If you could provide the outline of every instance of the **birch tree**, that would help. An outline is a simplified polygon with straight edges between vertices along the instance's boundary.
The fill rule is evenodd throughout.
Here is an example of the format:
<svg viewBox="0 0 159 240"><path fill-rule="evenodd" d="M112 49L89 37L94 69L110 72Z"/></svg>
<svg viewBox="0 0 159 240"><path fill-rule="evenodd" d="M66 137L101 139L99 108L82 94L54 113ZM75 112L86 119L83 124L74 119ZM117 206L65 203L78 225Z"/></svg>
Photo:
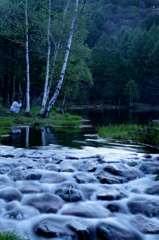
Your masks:
<svg viewBox="0 0 159 240"><path fill-rule="evenodd" d="M48 86L49 74L50 58L51 47L50 38L50 30L51 14L51 0L49 0L49 10L48 25L47 37L48 47L47 60L46 75L44 89L42 104L41 111L40 109L40 114L41 116L43 112L44 112L46 104L47 98L47 92Z"/></svg>
<svg viewBox="0 0 159 240"><path fill-rule="evenodd" d="M60 48L62 36L64 30L65 24L66 16L70 2L70 0L68 0L64 11L63 21L63 25L61 31L58 43L54 42L55 47L53 60L52 69L49 82L48 84L49 74L49 62L47 57L47 66L46 77L47 75L45 82L44 93L43 95L42 106L39 114L41 115L43 114L46 107L47 102L49 97L49 95L53 80L54 70L55 68L57 55ZM50 3L49 6L49 17L48 32L47 37L48 39L48 52L50 55L50 48L52 47L49 47L50 45L50 41L49 37L50 33ZM50 0L49 3L51 2Z"/></svg>
<svg viewBox="0 0 159 240"><path fill-rule="evenodd" d="M67 65L69 55L72 42L74 31L76 23L77 20L79 15L78 14L78 8L79 0L76 0L75 3L74 11L72 19L71 28L68 40L66 49L65 54L61 71L57 86L56 87L55 91L46 108L44 113L44 117L48 117L49 113L57 98L61 89L64 78L65 73ZM83 4L83 5L80 12L81 12L86 4L87 4L85 0Z"/></svg>
<svg viewBox="0 0 159 240"><path fill-rule="evenodd" d="M28 11L27 7L28 9L28 4L27 0L25 0L25 17L26 33L26 76L27 74L26 79L27 79L26 98L26 113L29 113L30 111L30 73L29 58L29 50L28 35Z"/></svg>

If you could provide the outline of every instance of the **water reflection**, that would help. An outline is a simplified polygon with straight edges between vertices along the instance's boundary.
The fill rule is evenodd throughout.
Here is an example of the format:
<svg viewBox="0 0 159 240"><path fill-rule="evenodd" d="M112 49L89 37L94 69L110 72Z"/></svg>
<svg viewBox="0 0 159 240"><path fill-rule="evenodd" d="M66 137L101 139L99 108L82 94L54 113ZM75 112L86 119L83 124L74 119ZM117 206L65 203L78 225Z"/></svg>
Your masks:
<svg viewBox="0 0 159 240"><path fill-rule="evenodd" d="M159 111L152 110L152 111L140 111L133 109L98 109L84 108L86 109L73 110L75 109L70 110L71 115L72 114L76 114L81 115L85 118L91 120L93 126L102 125L117 124L122 124L120 123L129 124L139 124L143 125L144 124L148 124L151 120L159 118Z"/></svg>

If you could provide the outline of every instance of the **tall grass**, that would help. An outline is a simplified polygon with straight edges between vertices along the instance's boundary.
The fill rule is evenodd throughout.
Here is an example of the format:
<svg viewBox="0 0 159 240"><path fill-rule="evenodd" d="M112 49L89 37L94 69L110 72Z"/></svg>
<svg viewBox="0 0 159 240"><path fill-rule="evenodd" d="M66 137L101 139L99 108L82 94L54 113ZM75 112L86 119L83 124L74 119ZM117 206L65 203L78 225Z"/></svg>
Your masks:
<svg viewBox="0 0 159 240"><path fill-rule="evenodd" d="M98 125L97 129L99 136L107 138L118 139L129 139L133 136L134 138L135 131L136 131L141 128L143 127L136 124L125 124L115 125L109 124L109 126L105 126L99 127Z"/></svg>
<svg viewBox="0 0 159 240"><path fill-rule="evenodd" d="M101 137L113 139L125 139L129 140L130 139L134 141L159 147L159 125L155 126L145 126L143 129L142 126L134 124L128 124L112 125L110 124L109 126L105 126L99 127L98 125L97 130L100 137Z"/></svg>
<svg viewBox="0 0 159 240"><path fill-rule="evenodd" d="M0 240L29 240L29 239L25 237L27 236L21 236L17 234L13 231L14 232L5 231L7 232L0 233Z"/></svg>

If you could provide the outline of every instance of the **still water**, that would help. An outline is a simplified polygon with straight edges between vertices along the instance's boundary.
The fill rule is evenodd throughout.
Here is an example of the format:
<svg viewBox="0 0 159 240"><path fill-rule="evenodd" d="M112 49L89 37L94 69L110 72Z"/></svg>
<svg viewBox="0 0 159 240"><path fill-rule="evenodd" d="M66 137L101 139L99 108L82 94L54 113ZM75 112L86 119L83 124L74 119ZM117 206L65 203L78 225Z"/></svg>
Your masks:
<svg viewBox="0 0 159 240"><path fill-rule="evenodd" d="M152 149L141 145L124 142L112 141L106 140L98 137L96 133L97 118L99 119L99 125L108 120L106 113L98 118L98 114L91 116L90 111L87 115L83 114L84 118L92 120L89 122L83 121L85 127L80 129L70 129L70 132L63 129L50 129L52 128L31 129L27 127L20 129L19 133L14 132L18 130L13 128L13 134L9 137L4 139L0 147L0 232L7 231L14 231L22 235L26 234L31 240L44 240L48 239L61 240L159 240L159 186L158 181L159 167L159 154ZM112 121L120 123L117 115L113 113ZM143 118L148 122L148 115ZM151 115L153 119L158 117Z"/></svg>
<svg viewBox="0 0 159 240"><path fill-rule="evenodd" d="M143 125L148 124L151 120L159 118L159 112L157 111L138 112L131 109L129 110L120 110L116 109L112 110L108 109L109 110L94 110L85 108L87 109L75 110L69 110L73 114L77 114L83 117L84 120L90 120L83 122L84 127L80 129L50 128L49 127L45 128L28 128L30 127L21 128L18 133L18 129L13 129L13 133L11 136L7 137L2 140L2 144L16 147L29 148L27 147L33 148L37 146L47 146L51 144L73 148L82 148L86 146L100 147L103 143L96 141L98 139L96 129L97 125L103 125L127 123L131 124L132 123ZM111 145L115 142L111 141ZM110 140L108 144L110 146Z"/></svg>

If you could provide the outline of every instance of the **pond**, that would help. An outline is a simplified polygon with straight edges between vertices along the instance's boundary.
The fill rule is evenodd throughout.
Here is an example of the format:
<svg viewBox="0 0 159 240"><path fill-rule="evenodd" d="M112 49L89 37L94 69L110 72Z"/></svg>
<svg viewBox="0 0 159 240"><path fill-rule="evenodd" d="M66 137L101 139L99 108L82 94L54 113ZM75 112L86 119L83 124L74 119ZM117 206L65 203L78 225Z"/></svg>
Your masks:
<svg viewBox="0 0 159 240"><path fill-rule="evenodd" d="M111 141L104 139L98 137L95 129L96 125L95 121L97 117L91 117L91 122L84 121L85 128L79 129L70 129L69 132L64 129L56 129L48 128L36 129L22 128L19 132L15 132L0 145L0 231L13 230L19 234L23 235L24 233L32 240L44 240L48 239L63 240L159 240L159 186L158 182L159 166L159 154L155 153L153 149L143 146L126 142L115 141ZM85 119L90 119L90 115L85 115Z"/></svg>

